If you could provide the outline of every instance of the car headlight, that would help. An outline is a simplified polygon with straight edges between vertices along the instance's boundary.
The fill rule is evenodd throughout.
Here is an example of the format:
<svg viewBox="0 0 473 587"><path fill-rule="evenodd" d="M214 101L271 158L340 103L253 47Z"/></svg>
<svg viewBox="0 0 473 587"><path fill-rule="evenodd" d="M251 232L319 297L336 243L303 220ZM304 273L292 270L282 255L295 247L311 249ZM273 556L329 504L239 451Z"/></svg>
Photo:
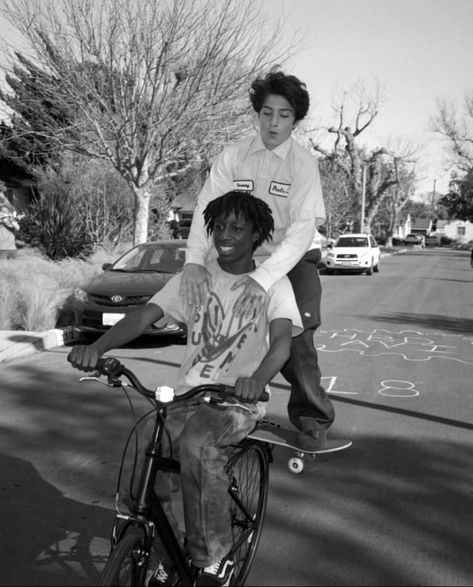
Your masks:
<svg viewBox="0 0 473 587"><path fill-rule="evenodd" d="M88 303L88 299L87 294L84 290L80 288L76 288L74 291L74 299L77 301L85 304Z"/></svg>

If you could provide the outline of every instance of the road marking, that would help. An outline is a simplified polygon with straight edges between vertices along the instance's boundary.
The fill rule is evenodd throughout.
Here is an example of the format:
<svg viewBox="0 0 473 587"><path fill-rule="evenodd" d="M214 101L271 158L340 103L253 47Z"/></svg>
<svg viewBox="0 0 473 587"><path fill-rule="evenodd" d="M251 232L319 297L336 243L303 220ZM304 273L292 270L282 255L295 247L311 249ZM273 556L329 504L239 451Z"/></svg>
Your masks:
<svg viewBox="0 0 473 587"><path fill-rule="evenodd" d="M419 391L415 389L415 384L411 382L407 381L399 380L386 380L381 382L382 388L377 392L383 396L404 398L411 397L416 397L420 395ZM393 392L389 392L384 390L396 390Z"/></svg>
<svg viewBox="0 0 473 587"><path fill-rule="evenodd" d="M358 395L358 392L350 391L346 391L334 390L333 388L338 377L336 376L324 376L320 378L322 379L320 380L329 380L329 382L325 389L327 393L334 394Z"/></svg>
<svg viewBox="0 0 473 587"><path fill-rule="evenodd" d="M374 357L390 355L400 357L406 361L423 362L439 359L458 362L465 364L473 364L473 355L472 350L473 338L469 336L438 333L425 333L415 330L390 331L385 329L377 329L370 331L349 328L338 330L321 330L317 332L315 339L316 347L319 352L337 353L349 351L365 357Z"/></svg>

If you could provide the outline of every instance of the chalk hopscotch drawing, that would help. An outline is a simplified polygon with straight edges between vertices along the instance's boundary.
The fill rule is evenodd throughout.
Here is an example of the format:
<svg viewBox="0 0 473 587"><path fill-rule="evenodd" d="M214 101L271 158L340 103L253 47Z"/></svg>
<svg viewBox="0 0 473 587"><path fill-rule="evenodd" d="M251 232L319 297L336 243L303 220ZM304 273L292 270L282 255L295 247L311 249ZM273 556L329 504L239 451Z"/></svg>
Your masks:
<svg viewBox="0 0 473 587"><path fill-rule="evenodd" d="M348 391L336 390L335 387L338 377L336 376L323 376L321 379L324 384L325 389L327 393L332 394L341 394L354 395L358 395L358 392L352 391Z"/></svg>
<svg viewBox="0 0 473 587"><path fill-rule="evenodd" d="M391 397L401 397L403 398L420 396L420 392L415 388L414 383L408 381L398 380L386 380L381 382L382 389L378 390L379 395Z"/></svg>
<svg viewBox="0 0 473 587"><path fill-rule="evenodd" d="M400 357L407 361L417 361L422 362L434 360L446 360L473 365L473 337L460 335L439 333L425 333L415 330L402 330L397 332L384 329L377 329L369 331L357 329L348 328L337 330L319 330L315 338L317 351L331 353L350 352L367 357L375 357L385 355L392 355Z"/></svg>
<svg viewBox="0 0 473 587"><path fill-rule="evenodd" d="M409 381L401 380L385 380L381 382L381 387L378 391L379 395L398 398L410 398L419 396L420 392L415 388L415 384ZM321 379L325 386L325 389L328 394L359 395L359 393L355 391L344 391L336 389L335 388L338 378L337 376L323 376Z"/></svg>

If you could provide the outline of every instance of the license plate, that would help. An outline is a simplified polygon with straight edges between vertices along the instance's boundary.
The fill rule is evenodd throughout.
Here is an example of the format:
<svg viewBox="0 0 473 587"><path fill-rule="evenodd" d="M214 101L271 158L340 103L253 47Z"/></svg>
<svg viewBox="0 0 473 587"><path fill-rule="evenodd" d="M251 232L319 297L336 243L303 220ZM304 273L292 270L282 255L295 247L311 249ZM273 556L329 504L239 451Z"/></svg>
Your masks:
<svg viewBox="0 0 473 587"><path fill-rule="evenodd" d="M102 321L103 325L109 326L113 326L115 324L125 316L125 314L115 313L104 313L102 317Z"/></svg>

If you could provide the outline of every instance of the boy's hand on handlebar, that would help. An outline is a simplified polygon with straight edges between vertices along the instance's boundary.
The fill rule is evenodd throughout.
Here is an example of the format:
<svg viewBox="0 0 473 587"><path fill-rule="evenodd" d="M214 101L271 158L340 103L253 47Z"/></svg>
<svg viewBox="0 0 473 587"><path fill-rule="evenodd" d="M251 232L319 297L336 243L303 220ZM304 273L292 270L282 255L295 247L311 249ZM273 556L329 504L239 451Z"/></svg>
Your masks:
<svg viewBox="0 0 473 587"><path fill-rule="evenodd" d="M201 265L193 263L189 263L184 266L181 278L180 294L184 296L188 304L192 306L202 306L205 302L209 294L211 283L211 276L207 269Z"/></svg>
<svg viewBox="0 0 473 587"><path fill-rule="evenodd" d="M241 377L236 380L234 388L235 390L235 395L240 401L248 403L255 403L259 401L260 397L265 390L265 385L259 381L253 378L249 377Z"/></svg>
<svg viewBox="0 0 473 587"><path fill-rule="evenodd" d="M85 371L92 371L96 369L98 360L101 356L95 346L92 344L90 345L77 345L73 347L67 358L74 368Z"/></svg>

